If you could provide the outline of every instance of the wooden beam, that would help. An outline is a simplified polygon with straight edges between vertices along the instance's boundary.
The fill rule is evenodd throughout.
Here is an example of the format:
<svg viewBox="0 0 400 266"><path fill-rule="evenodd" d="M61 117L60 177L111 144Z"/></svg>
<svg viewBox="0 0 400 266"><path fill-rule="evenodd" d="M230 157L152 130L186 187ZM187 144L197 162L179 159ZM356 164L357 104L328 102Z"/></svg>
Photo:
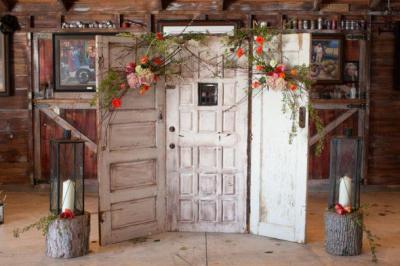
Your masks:
<svg viewBox="0 0 400 266"><path fill-rule="evenodd" d="M326 126L322 131L321 134L316 134L309 139L309 145L310 147L316 143L320 140L320 138L325 136L332 131L358 111L358 109L351 109L349 110L338 117L333 121Z"/></svg>
<svg viewBox="0 0 400 266"><path fill-rule="evenodd" d="M222 11L226 9L227 8L227 4L228 0L218 0L216 1L217 7L217 11Z"/></svg>
<svg viewBox="0 0 400 266"><path fill-rule="evenodd" d="M322 1L323 0L314 0L313 6L313 10L315 11L319 11L321 7Z"/></svg>
<svg viewBox="0 0 400 266"><path fill-rule="evenodd" d="M172 2L172 0L156 0L159 1L159 8L160 6L159 10L164 10L168 8L168 7Z"/></svg>
<svg viewBox="0 0 400 266"><path fill-rule="evenodd" d="M373 10L377 8L382 2L382 0L371 0L369 6L369 8Z"/></svg>
<svg viewBox="0 0 400 266"><path fill-rule="evenodd" d="M71 132L72 136L81 139L85 141L85 145L92 151L96 153L97 153L97 144L95 143L73 126L51 109L47 108L48 109L39 109L56 123L64 129L72 131Z"/></svg>

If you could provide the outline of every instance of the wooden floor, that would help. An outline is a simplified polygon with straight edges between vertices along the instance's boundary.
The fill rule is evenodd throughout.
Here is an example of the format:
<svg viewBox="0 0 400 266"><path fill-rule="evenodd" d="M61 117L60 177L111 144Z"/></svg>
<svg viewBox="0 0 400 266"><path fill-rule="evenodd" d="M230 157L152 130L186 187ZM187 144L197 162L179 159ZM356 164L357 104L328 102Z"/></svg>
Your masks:
<svg viewBox="0 0 400 266"><path fill-rule="evenodd" d="M92 214L91 253L84 257L67 260L58 260L47 258L44 254L44 239L38 231L31 231L23 235L18 239L13 238L12 233L13 229L32 223L47 213L48 205L48 193L38 193L15 192L8 193L5 224L0 225L0 265L119 265L149 265L153 266L182 265L243 265L247 266L262 265L376 265L370 262L370 256L367 243L364 238L363 255L355 257L334 257L326 254L323 247L323 225L322 214L325 208L326 193L310 192L309 199L307 233L308 243L304 245L297 244L246 234L198 233L166 233L103 247L98 246L97 215ZM362 202L370 204L369 211L370 215L365 218L368 227L381 238L377 253L379 260L379 265L400 265L399 253L400 249L400 192L365 192L362 196ZM86 200L88 210L94 214L97 209L97 196L88 196Z"/></svg>

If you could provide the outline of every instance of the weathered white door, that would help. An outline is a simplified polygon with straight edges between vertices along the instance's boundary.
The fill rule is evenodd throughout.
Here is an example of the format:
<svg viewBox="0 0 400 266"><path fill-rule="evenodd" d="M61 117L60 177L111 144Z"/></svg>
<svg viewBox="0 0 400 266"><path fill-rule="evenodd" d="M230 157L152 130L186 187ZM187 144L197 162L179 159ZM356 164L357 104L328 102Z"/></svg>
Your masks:
<svg viewBox="0 0 400 266"><path fill-rule="evenodd" d="M282 93L274 90L265 91L253 98L252 120L251 173L251 202L250 229L251 233L302 243L305 242L306 196L307 172L308 144L308 121L304 128L299 128L297 135L294 139L292 144L289 144L289 133L292 125L289 113L282 113ZM310 60L310 34L288 34L282 36L282 55L291 64L299 65L304 64L308 65ZM302 105L307 106L309 96L305 96Z"/></svg>
<svg viewBox="0 0 400 266"><path fill-rule="evenodd" d="M214 37L204 46L194 45L190 47L191 53L183 51L181 55L185 63L180 66L180 75L169 82L170 86L166 93L167 101L167 139L166 143L167 155L167 184L168 190L167 207L169 230L177 231L240 232L244 232L246 227L246 176L247 157L246 153L247 131L247 100L235 106L245 95L245 90L248 85L248 75L246 71L224 69L223 58L224 49L218 37ZM212 98L208 104L216 100L213 105L202 105L202 97L208 95ZM209 87L216 86L215 95L212 89L204 91L199 94L202 84ZM196 56L206 60L199 60Z"/></svg>
<svg viewBox="0 0 400 266"><path fill-rule="evenodd" d="M161 88L152 88L142 97L137 91L131 90L123 97L121 108L111 112L110 116L105 117L102 111L98 110L99 129L98 162L99 197L99 217L100 241L102 245L130 239L162 231L165 227L165 124L163 119L165 102L165 92L162 81L157 85ZM99 84L109 69L122 70L127 63L135 60L136 54L147 47L138 47L133 39L104 36L96 36L97 62L97 86Z"/></svg>

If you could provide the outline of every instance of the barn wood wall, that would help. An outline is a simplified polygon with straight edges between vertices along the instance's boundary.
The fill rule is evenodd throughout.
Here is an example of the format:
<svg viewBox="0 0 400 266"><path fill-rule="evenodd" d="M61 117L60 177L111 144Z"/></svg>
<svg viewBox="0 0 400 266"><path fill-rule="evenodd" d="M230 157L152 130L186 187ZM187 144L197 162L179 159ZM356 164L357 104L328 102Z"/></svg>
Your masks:
<svg viewBox="0 0 400 266"><path fill-rule="evenodd" d="M368 164L369 164L369 184L400 184L400 124L399 120L400 102L400 91L394 89L392 76L394 61L394 34L389 32L379 34L376 31L373 35L372 50L372 59L370 101L370 134Z"/></svg>
<svg viewBox="0 0 400 266"><path fill-rule="evenodd" d="M152 21L151 26L136 26L129 29L133 31L142 31L156 28L155 21L163 19L190 19L195 16L199 19L219 19L242 20L244 24L248 21L250 13L254 13L256 17L269 19L274 24L280 23L276 15L282 12L296 14L297 10L306 14L317 14L310 12L313 1L226 1L225 11L221 12L212 0L193 1L181 0L171 1L166 10L151 13L147 10L154 10L153 1L149 4L139 0L134 9L127 1L103 1L100 6L97 1L75 1L74 7L90 7L90 12L77 12L71 9L61 15L59 5L49 0L43 4L34 4L26 0L17 2L10 13L16 15L22 27L21 31L15 34L13 45L13 61L15 92L13 96L0 98L0 168L0 183L29 183L32 178L32 121L29 95L31 88L29 81L32 76L29 67L29 42L27 32L59 32L61 21L79 20L110 19L117 22L127 18L146 24ZM368 178L371 184L400 184L398 150L399 132L396 119L396 112L399 106L399 92L392 90L391 74L393 50L389 49L393 43L393 35L389 33L379 35L373 34L372 72L370 134L370 139L368 159L369 167ZM62 116L82 131L88 134L91 139L95 141L95 115L93 111L63 110ZM45 117L41 116L42 159L43 177L48 176L48 147L46 143L51 136L60 137L61 129ZM324 178L328 177L329 147L326 140L325 150L321 157L310 156L310 178ZM353 134L357 134L357 119L356 114L327 136L327 140L333 135L342 134L344 128L353 128ZM96 177L95 154L89 153L85 155L87 176L92 179ZM341 0L329 2L349 3L351 12L361 12L366 10L368 4L367 0L350 1ZM343 112L339 110L320 111L323 122L327 123ZM392 1L394 10L399 8L400 1ZM311 134L316 130L311 127ZM355 56L351 53L345 57ZM9 138L12 131L13 139Z"/></svg>

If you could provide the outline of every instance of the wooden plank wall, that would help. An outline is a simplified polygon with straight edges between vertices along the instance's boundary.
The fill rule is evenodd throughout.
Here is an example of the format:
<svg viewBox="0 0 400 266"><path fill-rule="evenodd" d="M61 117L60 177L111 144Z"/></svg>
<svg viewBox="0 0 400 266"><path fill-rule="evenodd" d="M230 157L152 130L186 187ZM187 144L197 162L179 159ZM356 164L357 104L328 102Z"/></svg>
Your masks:
<svg viewBox="0 0 400 266"><path fill-rule="evenodd" d="M31 77L29 70L29 62L28 31L45 32L54 32L61 31L60 26L61 18L54 5L43 4L39 6L28 1L24 3L18 1L12 12L18 16L24 32L19 32L14 35L13 50L13 62L14 78L16 90L13 96L0 98L0 183L29 183L32 179L32 123L29 94L31 89L29 81ZM400 104L400 92L392 89L393 47L393 33L384 33L379 35L375 33L372 40L372 75L370 131L370 139L368 161L369 179L371 184L400 184L400 162L399 155L400 125L397 121L397 114ZM152 25L146 29L155 29L155 22L160 19L191 19L196 13L185 10L180 12L179 8L190 6L192 10L204 10L201 14L206 14L207 4L214 6L213 1L200 1L206 3L200 8L189 1L177 0L165 10L160 12L155 12L150 16L150 12L135 12L132 6L126 9L120 7L119 12L112 7L112 1L108 1L109 7L99 6L95 0L87 5L92 9L92 13L82 13L71 11L66 12L64 20L80 19L84 21L104 13L111 18L127 18L146 23L151 21ZM270 16L276 18L276 10L285 5L284 1L270 2L264 5L261 1L229 1L228 11L220 12L212 11L208 16L199 14L197 19L238 19L246 23L250 10L254 10L257 17ZM93 111L72 111L63 111L63 117L75 126L87 134L92 140L96 139L94 127L95 121ZM314 178L324 178L328 176L329 151L327 147L321 158L310 157L310 176ZM41 121L42 141L47 142L50 136L61 136L61 131L42 117ZM95 178L95 156L91 154L86 154L88 177ZM354 116L331 134L341 134L344 128L353 127L353 134L357 134L356 125L356 116ZM326 124L344 111L331 110L321 111L321 116ZM42 154L43 178L48 177L48 155L47 148L42 146L43 150ZM368 1L364 0L354 1L331 1L331 2L344 3L352 3L351 10L361 10L356 8L361 6L365 9ZM305 6L300 1L292 2L292 13L299 9L305 10L312 6L312 1L305 1ZM253 7L262 6L264 8L274 7L270 13ZM400 0L396 0L393 7L399 7ZM83 1L76 1L77 6L84 6ZM47 123L48 129L43 129L43 123ZM352 55L346 54L351 60Z"/></svg>
<svg viewBox="0 0 400 266"><path fill-rule="evenodd" d="M6 97L0 97L0 180L0 184L17 183L30 183L32 176L32 162L31 157L32 149L31 145L32 123L30 106L28 97L29 77L28 73L29 57L27 48L28 40L28 34L21 32L14 34L12 48L12 63L13 81L15 88L12 96Z"/></svg>
<svg viewBox="0 0 400 266"><path fill-rule="evenodd" d="M370 135L368 165L368 174L369 184L400 184L400 124L399 120L400 102L400 91L394 89L392 76L394 60L394 34L389 32L379 33L375 31L373 35L372 50L371 88L370 95Z"/></svg>

